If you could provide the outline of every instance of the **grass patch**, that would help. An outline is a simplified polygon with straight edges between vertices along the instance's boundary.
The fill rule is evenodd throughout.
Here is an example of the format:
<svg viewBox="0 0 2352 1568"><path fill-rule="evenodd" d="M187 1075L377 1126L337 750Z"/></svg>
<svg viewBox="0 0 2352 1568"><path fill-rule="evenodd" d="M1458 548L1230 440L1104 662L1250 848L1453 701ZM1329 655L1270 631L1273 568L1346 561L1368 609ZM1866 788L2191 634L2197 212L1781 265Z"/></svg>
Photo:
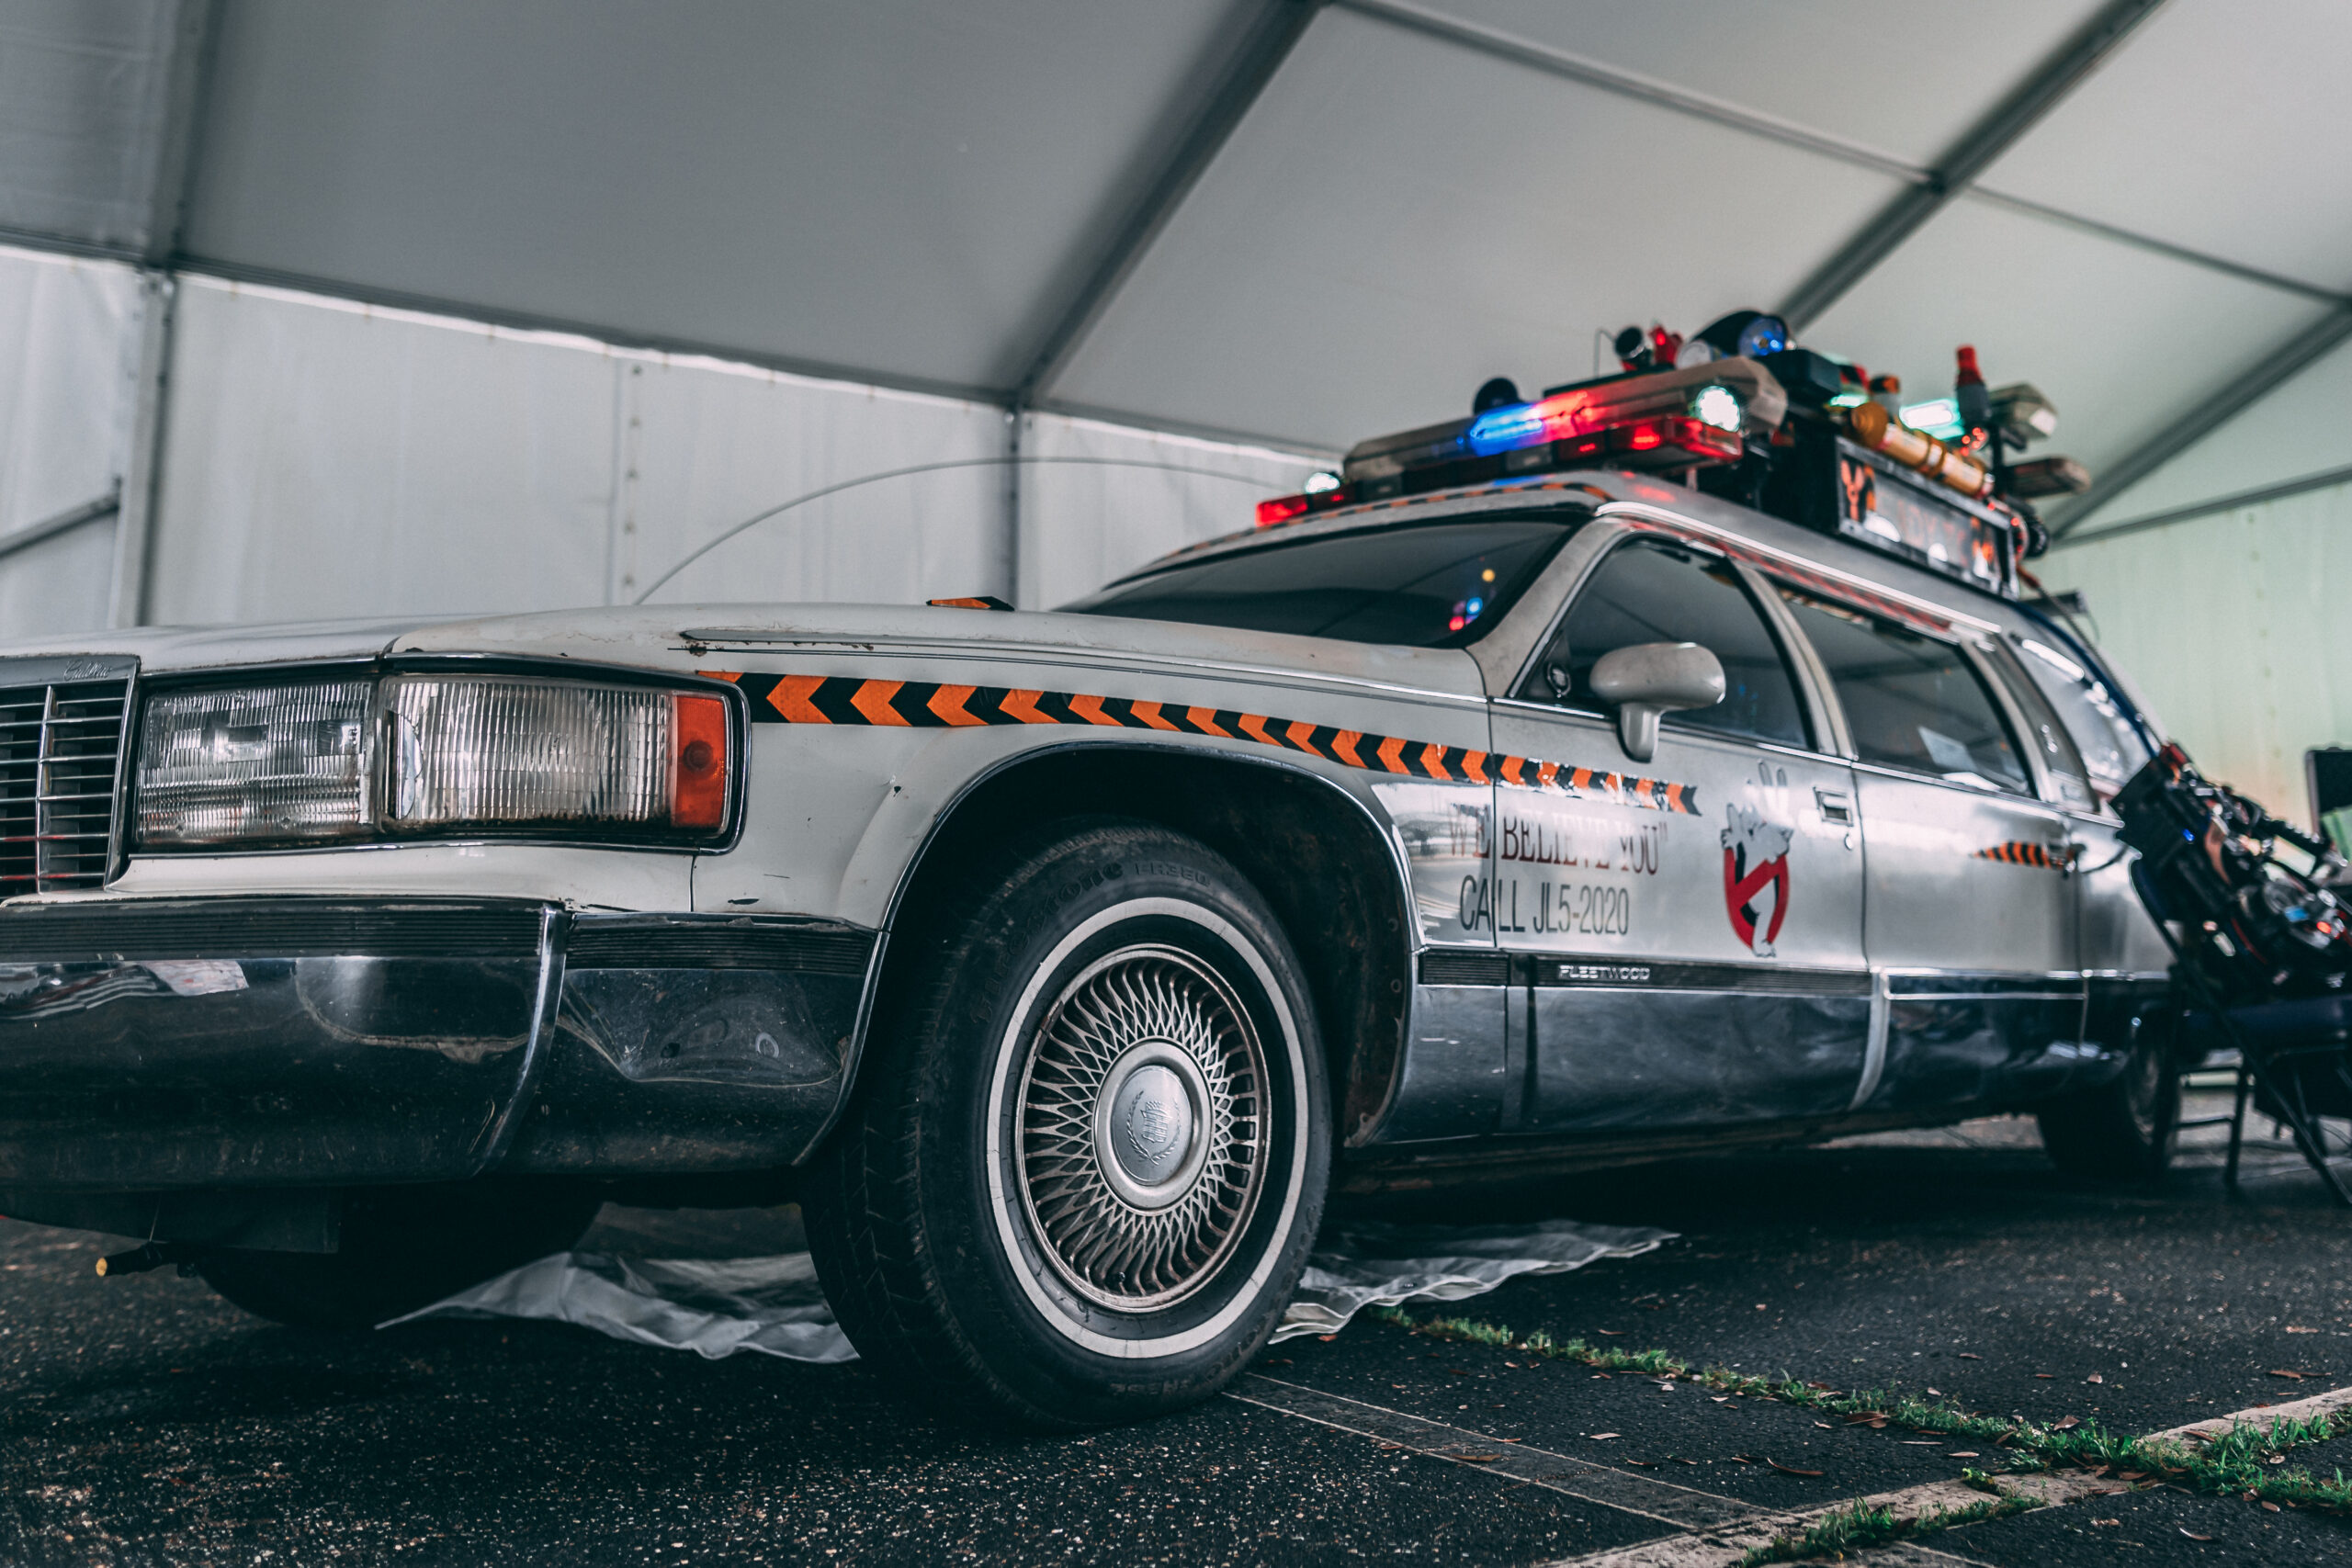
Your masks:
<svg viewBox="0 0 2352 1568"><path fill-rule="evenodd" d="M1831 1508L1807 1529L1794 1536L1781 1536L1744 1554L1736 1568L1759 1568L1769 1564L1844 1555L1934 1533L1959 1525L2020 1513L2039 1505L2022 1497L2002 1497L1951 1509L1936 1510L1906 1519L1897 1517L1891 1509L1858 1501Z"/></svg>
<svg viewBox="0 0 2352 1568"><path fill-rule="evenodd" d="M1425 1337L1499 1348L1539 1359L1574 1361L1599 1371L1668 1377L1731 1395L1768 1399L1843 1417L1852 1425L1904 1426L1924 1433L1973 1439L1997 1447L2007 1456L2007 1473L2069 1468L2098 1469L2140 1484L2169 1483L2199 1492L2352 1514L2352 1486L2339 1471L2325 1480L2283 1461L2290 1450L2352 1433L2352 1415L2240 1424L2208 1442L2137 1438L2108 1432L2096 1420L2062 1427L1969 1412L1950 1402L1876 1391L1842 1391L1788 1376L1760 1377L1721 1367L1698 1368L1661 1349L1629 1351L1537 1332L1521 1336L1507 1326L1462 1317L1415 1318L1398 1308L1385 1307L1369 1315Z"/></svg>

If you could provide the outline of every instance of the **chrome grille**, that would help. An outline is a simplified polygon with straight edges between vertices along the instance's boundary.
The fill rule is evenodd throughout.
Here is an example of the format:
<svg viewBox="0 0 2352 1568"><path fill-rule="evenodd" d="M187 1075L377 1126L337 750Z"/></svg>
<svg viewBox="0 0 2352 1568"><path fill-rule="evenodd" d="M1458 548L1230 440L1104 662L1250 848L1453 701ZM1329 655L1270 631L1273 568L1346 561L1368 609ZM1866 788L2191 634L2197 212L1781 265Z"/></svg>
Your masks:
<svg viewBox="0 0 2352 1568"><path fill-rule="evenodd" d="M102 886L110 865L125 716L130 683L123 660L44 660L35 668L0 663L0 897Z"/></svg>

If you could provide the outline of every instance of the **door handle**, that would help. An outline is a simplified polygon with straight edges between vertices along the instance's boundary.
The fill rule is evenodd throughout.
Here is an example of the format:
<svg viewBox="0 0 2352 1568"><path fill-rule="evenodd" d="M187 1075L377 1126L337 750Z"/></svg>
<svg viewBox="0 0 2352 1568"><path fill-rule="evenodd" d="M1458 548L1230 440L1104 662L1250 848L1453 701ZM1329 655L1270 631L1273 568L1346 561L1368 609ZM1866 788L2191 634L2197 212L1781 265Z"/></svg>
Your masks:
<svg viewBox="0 0 2352 1568"><path fill-rule="evenodd" d="M1850 797L1845 793L1832 791L1816 786L1814 791L1818 809L1826 820L1841 825L1850 826L1854 819Z"/></svg>

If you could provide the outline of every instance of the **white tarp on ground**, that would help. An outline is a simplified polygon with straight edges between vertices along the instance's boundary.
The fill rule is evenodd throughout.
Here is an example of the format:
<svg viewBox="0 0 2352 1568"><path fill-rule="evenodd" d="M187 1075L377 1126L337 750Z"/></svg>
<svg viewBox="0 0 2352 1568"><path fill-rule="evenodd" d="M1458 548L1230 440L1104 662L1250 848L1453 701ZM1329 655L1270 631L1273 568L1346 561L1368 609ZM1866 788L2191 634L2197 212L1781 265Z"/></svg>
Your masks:
<svg viewBox="0 0 2352 1568"><path fill-rule="evenodd" d="M831 1314L808 1253L719 1260L644 1259L576 1251L543 1258L392 1322L440 1316L544 1319L575 1324L614 1337L718 1359L747 1349L802 1361L842 1362L857 1355ZM1520 1275L1560 1273L1604 1258L1635 1257L1673 1238L1668 1231L1554 1220L1531 1224L1458 1227L1365 1224L1336 1230L1314 1254L1274 1339L1335 1332L1364 1307L1416 1301L1456 1301L1486 1292Z"/></svg>

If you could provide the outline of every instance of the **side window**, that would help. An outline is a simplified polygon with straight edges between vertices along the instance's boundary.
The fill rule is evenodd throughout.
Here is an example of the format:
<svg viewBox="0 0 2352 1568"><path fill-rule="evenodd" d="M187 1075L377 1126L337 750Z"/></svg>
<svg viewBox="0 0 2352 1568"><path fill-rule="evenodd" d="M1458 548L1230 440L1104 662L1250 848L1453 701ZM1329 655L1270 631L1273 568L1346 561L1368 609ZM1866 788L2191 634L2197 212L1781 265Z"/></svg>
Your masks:
<svg viewBox="0 0 2352 1568"><path fill-rule="evenodd" d="M1713 652L1724 670L1727 695L1715 707L1668 714L1665 724L1804 747L1806 730L1796 691L1781 650L1731 566L1720 559L1661 541L1640 540L1621 547L1608 557L1582 590L1560 628L1518 694L1523 699L1600 712L1589 684L1591 669L1600 657L1619 648L1651 642L1692 642Z"/></svg>
<svg viewBox="0 0 2352 1568"><path fill-rule="evenodd" d="M2095 812L2098 802L2089 782L2087 771L2075 742L2037 684L2027 676L2020 660L2007 643L1995 643L1987 649L1992 663L2025 720L2029 743L2038 747L2060 804L2075 811Z"/></svg>
<svg viewBox="0 0 2352 1568"><path fill-rule="evenodd" d="M2019 660L2075 743L2087 773L2102 800L2110 799L2148 760L2149 750L2102 680L2076 660L2052 647L2032 638L2017 639Z"/></svg>
<svg viewBox="0 0 2352 1568"><path fill-rule="evenodd" d="M1860 761L1961 783L2030 793L2027 773L1996 704L1961 649L1833 603L1782 588L1801 626L1825 665L1847 717Z"/></svg>

